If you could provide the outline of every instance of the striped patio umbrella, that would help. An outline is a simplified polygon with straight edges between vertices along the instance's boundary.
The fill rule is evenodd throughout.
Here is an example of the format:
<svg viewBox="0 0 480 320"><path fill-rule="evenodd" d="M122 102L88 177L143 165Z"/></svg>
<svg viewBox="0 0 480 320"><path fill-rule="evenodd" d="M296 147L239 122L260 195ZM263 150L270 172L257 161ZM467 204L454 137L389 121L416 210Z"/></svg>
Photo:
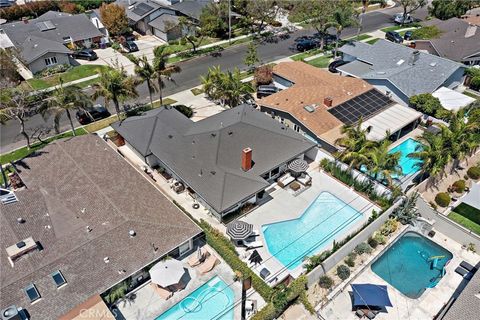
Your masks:
<svg viewBox="0 0 480 320"><path fill-rule="evenodd" d="M252 234L253 226L250 224L243 221L242 221L237 220L232 222L227 225L227 233L233 241L234 240L243 240L250 236Z"/></svg>
<svg viewBox="0 0 480 320"><path fill-rule="evenodd" d="M295 173L301 173L305 172L308 168L308 163L304 160L299 159L295 159L288 164L288 169Z"/></svg>

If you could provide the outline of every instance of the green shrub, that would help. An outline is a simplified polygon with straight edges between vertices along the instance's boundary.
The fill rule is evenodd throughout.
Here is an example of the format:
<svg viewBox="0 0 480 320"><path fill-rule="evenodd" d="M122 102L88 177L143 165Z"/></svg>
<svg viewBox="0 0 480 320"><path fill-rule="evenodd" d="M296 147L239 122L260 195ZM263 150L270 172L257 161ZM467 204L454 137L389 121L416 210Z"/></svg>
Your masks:
<svg viewBox="0 0 480 320"><path fill-rule="evenodd" d="M397 230L398 226L398 222L396 219L392 218L390 218L384 223L380 229L380 233L385 236L388 236Z"/></svg>
<svg viewBox="0 0 480 320"><path fill-rule="evenodd" d="M306 268L307 272L310 272L311 271L319 265L332 254L330 250L326 250L321 253L316 255L311 256L307 258L305 263L304 266Z"/></svg>
<svg viewBox="0 0 480 320"><path fill-rule="evenodd" d="M321 288L328 289L332 287L334 283L333 279L330 277L326 275L324 275L320 277L319 281L319 285Z"/></svg>
<svg viewBox="0 0 480 320"><path fill-rule="evenodd" d="M472 179L476 180L480 178L480 167L470 167L467 171L467 175Z"/></svg>
<svg viewBox="0 0 480 320"><path fill-rule="evenodd" d="M351 258L353 257L348 256L345 260L346 261L344 261L346 265L350 267L354 267L355 265L355 259Z"/></svg>
<svg viewBox="0 0 480 320"><path fill-rule="evenodd" d="M459 181L455 181L452 186L453 190L458 193L462 193L464 192L466 187L466 183L465 180L457 180Z"/></svg>
<svg viewBox="0 0 480 320"><path fill-rule="evenodd" d="M441 34L441 30L437 27L433 25L431 26L425 26L417 29L412 32L412 40L425 40L437 38Z"/></svg>
<svg viewBox="0 0 480 320"><path fill-rule="evenodd" d="M273 320L276 316L277 311L276 310L274 306L271 302L269 302L261 309L250 319L255 320Z"/></svg>
<svg viewBox="0 0 480 320"><path fill-rule="evenodd" d="M380 233L376 233L374 237L374 238L377 242L378 244L382 245L386 244L387 240L385 236Z"/></svg>
<svg viewBox="0 0 480 320"><path fill-rule="evenodd" d="M368 244L369 244L371 248L375 249L378 245L378 243L376 239L372 237L371 236L368 240Z"/></svg>
<svg viewBox="0 0 480 320"><path fill-rule="evenodd" d="M472 78L470 82L470 88L474 90L480 91L480 76L476 76Z"/></svg>
<svg viewBox="0 0 480 320"><path fill-rule="evenodd" d="M114 42L111 44L111 48L117 51L119 51L121 48L120 44L116 42Z"/></svg>
<svg viewBox="0 0 480 320"><path fill-rule="evenodd" d="M370 247L368 243L367 243L364 242L357 245L354 250L358 255L361 255L366 253L368 254L372 252L372 248Z"/></svg>
<svg viewBox="0 0 480 320"><path fill-rule="evenodd" d="M355 260L357 257L358 256L357 253L356 253L354 251L350 252L347 256L348 257Z"/></svg>
<svg viewBox="0 0 480 320"><path fill-rule="evenodd" d="M443 193L438 193L435 197L435 202L441 207L447 207L451 201L450 195L448 193L442 192Z"/></svg>
<svg viewBox="0 0 480 320"><path fill-rule="evenodd" d="M346 280L350 275L350 269L345 265L341 265L339 266L338 266L336 271L338 276L341 280Z"/></svg>
<svg viewBox="0 0 480 320"><path fill-rule="evenodd" d="M185 37L182 37L179 42L180 45L186 45L187 43L187 41Z"/></svg>
<svg viewBox="0 0 480 320"><path fill-rule="evenodd" d="M193 112L194 113L192 108L185 105L174 105L173 107L181 113L185 115L187 118L191 118L193 116Z"/></svg>

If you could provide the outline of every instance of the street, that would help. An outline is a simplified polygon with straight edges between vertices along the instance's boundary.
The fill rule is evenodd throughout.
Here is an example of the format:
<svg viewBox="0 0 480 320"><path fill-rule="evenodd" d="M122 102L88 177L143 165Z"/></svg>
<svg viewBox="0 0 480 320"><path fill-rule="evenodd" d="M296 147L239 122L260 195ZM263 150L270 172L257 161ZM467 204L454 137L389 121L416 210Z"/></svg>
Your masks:
<svg viewBox="0 0 480 320"><path fill-rule="evenodd" d="M174 82L166 82L166 86L163 92L164 97L200 85L200 76L205 75L211 66L220 66L222 70L237 67L241 69L245 68L243 61L249 43L245 43L240 45L225 49L220 57L205 56L178 63L183 72L174 75ZM299 30L292 34L290 38L276 43L267 43L259 45L257 49L262 63L266 63L286 57L295 54L289 48L293 43L295 38L299 36L313 33L315 31L309 30ZM0 153L4 153L25 145L23 138L19 133L19 126L16 121L10 120L4 125L0 125ZM363 28L360 33L370 32L386 26L392 25L392 16L394 13L401 12L401 7L397 7L366 13L363 19ZM51 118L46 121L38 114L28 119L26 123L27 132L40 128L50 129L50 135L54 134L53 127L53 119ZM142 84L137 89L140 97L134 100L127 101L127 103L142 102L149 102L148 91L146 85ZM349 28L342 31L342 38L347 38L356 35L358 28ZM428 9L426 7L417 11L414 16L420 19L424 18ZM65 116L61 122L61 131L69 129L68 119ZM103 103L103 99L99 99L97 103ZM91 93L91 89L87 89L87 93ZM158 95L153 97L158 100ZM114 109L110 105L108 109Z"/></svg>

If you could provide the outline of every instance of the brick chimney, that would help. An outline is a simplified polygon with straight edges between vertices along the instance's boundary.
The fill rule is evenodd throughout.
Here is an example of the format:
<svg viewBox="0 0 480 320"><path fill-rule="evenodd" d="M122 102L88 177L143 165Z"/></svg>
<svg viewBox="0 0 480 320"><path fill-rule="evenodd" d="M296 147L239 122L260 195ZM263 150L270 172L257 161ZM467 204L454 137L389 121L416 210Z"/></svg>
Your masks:
<svg viewBox="0 0 480 320"><path fill-rule="evenodd" d="M333 101L332 97L325 97L324 100L324 105L328 108L330 108L332 105Z"/></svg>
<svg viewBox="0 0 480 320"><path fill-rule="evenodd" d="M252 149L248 147L242 150L242 154L241 167L243 171L247 171L251 169L252 167Z"/></svg>

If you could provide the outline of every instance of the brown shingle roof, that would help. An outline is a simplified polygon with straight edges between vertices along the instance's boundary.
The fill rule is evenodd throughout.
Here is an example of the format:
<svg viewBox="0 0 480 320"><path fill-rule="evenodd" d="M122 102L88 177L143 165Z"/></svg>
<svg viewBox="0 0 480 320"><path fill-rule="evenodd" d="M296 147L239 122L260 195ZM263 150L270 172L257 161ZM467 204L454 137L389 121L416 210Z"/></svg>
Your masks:
<svg viewBox="0 0 480 320"><path fill-rule="evenodd" d="M201 232L199 228L148 181L102 140L96 136L89 135L50 143L35 156L25 159L20 175L29 189L16 192L19 202L1 206L0 221L0 294L1 298L0 309L13 304L25 308L36 319L56 319L92 296L97 295ZM12 268L8 260L5 248L31 236L43 246L43 251L34 251L20 258ZM35 284L42 298L37 302L31 305L22 289L31 283ZM68 284L57 290L50 275L60 269ZM129 229L137 232L135 237L129 237ZM20 216L26 221L22 225L16 222ZM109 257L109 263L104 262L104 257ZM86 225L92 229L88 233Z"/></svg>
<svg viewBox="0 0 480 320"><path fill-rule="evenodd" d="M348 77L343 77L315 67L303 62L298 61L296 62L284 62L274 66L273 73L294 83L294 86L267 97L259 100L258 104L274 109L287 112L301 122L313 132L319 136L334 128L344 125L341 121L331 114L324 105L324 98L331 97L333 101L332 107L336 106L374 88L371 85L360 79ZM304 106L318 104L315 112L311 113L305 110Z"/></svg>

